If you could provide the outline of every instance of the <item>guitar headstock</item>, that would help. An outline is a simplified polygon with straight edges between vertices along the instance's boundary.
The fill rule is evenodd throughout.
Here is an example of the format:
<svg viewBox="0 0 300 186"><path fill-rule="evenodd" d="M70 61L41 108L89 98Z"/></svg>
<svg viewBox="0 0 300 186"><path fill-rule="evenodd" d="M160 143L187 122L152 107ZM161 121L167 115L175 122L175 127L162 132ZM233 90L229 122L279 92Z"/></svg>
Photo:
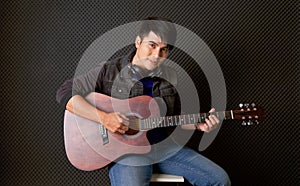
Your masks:
<svg viewBox="0 0 300 186"><path fill-rule="evenodd" d="M232 110L234 119L241 121L242 121L242 125L246 126L247 125L259 124L264 118L264 111L262 107L261 106L257 106L255 103L249 104L248 103L242 104L243 103L239 104L239 109L237 110Z"/></svg>

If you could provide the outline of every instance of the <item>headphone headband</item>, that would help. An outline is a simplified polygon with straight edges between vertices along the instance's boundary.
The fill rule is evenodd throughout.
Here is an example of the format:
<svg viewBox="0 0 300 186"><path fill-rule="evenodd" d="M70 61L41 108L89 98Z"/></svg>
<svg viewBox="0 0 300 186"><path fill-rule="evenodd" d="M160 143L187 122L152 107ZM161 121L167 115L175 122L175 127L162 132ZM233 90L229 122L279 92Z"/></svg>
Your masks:
<svg viewBox="0 0 300 186"><path fill-rule="evenodd" d="M155 69L151 71L145 72L138 66L136 65L129 64L128 67L130 70L132 74L132 75L136 75L139 78L149 77L153 77L155 76L160 77L162 73L160 66Z"/></svg>

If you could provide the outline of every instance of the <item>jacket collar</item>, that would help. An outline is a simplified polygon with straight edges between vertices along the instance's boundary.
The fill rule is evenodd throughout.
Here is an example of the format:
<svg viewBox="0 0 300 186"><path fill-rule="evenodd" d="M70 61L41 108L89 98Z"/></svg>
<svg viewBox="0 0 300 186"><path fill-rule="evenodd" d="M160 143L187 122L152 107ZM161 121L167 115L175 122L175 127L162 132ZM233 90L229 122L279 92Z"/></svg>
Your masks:
<svg viewBox="0 0 300 186"><path fill-rule="evenodd" d="M129 54L128 54L123 57L121 61L121 68L123 69L124 68L131 63L132 63L133 58L136 53L136 50L131 51Z"/></svg>

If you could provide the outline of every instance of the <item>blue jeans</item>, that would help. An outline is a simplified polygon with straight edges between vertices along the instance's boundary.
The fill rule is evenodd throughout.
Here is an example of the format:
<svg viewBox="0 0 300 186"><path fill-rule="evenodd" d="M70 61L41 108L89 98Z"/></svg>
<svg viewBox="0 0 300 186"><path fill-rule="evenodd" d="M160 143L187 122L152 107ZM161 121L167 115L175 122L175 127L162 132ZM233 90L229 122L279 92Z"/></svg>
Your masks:
<svg viewBox="0 0 300 186"><path fill-rule="evenodd" d="M208 159L201 155L195 151L185 147L178 150L175 155L169 157L165 155L171 154L170 153L169 149L161 150L160 148L159 153L155 150L150 153L146 155L130 155L123 157L116 163L112 163L109 167L109 173L110 179L112 186L144 186L149 185L153 170L162 173L177 175L181 175L190 183L197 186L204 185L230 185L230 181L228 176L226 172L220 167Z"/></svg>

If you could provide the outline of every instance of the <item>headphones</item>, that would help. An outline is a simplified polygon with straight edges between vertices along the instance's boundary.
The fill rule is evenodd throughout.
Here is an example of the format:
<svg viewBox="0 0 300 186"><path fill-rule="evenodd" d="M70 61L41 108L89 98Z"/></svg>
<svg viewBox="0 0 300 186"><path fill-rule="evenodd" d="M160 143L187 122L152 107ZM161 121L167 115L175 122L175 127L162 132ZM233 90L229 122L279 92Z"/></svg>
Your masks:
<svg viewBox="0 0 300 186"><path fill-rule="evenodd" d="M129 64L128 67L130 69L131 75L136 76L137 76L137 78L141 79L147 77L153 77L155 76L160 77L162 74L161 68L159 67L158 67L155 69L151 71L145 72L139 67L136 65Z"/></svg>

